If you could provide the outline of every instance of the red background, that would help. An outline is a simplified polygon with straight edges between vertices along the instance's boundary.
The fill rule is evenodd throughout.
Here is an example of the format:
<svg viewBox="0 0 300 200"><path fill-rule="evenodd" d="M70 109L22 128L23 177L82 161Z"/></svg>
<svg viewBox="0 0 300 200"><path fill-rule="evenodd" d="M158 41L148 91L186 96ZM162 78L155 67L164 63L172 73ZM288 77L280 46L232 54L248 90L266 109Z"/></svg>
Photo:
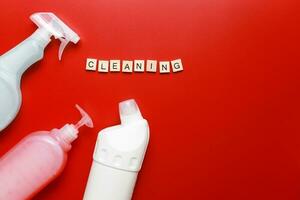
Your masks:
<svg viewBox="0 0 300 200"><path fill-rule="evenodd" d="M82 37L79 45L70 45L64 53L62 63L57 60L58 42L51 43L47 49L43 60L36 64L25 73L22 81L23 105L17 119L0 135L0 156L6 152L22 138L33 131L42 130L49 130L77 120L79 116L73 105L77 103L86 109L94 119L96 128L82 130L80 138L74 143L67 166L62 175L35 198L36 200L69 199L82 199L92 160L92 154L98 131L106 127L119 123L117 103L128 98L135 98L139 104L144 115L150 121L151 131L151 139L146 158L134 194L135 200L173 199L300 199L300 127L299 63L300 6L299 1L279 0L231 0L149 1L131 0L89 1L83 0L21 1L11 0L1 2L1 19L0 50L2 54L30 35L37 28L29 19L30 14L39 11L52 11L69 24ZM85 62L87 57L102 59L146 59L169 60L181 58L185 68L181 73L163 75L159 74L141 73L126 74L114 73L103 74L85 71Z"/></svg>

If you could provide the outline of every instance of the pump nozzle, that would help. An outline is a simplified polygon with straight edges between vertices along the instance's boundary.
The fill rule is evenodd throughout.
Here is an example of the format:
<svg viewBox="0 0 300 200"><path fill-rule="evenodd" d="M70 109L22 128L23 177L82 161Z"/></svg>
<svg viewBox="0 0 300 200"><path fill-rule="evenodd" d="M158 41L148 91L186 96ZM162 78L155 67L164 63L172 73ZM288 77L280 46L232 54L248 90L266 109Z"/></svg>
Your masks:
<svg viewBox="0 0 300 200"><path fill-rule="evenodd" d="M77 130L81 127L84 126L84 125L88 127L93 128L93 122L89 115L78 105L76 103L76 107L79 111L82 116L81 120L75 125L73 124L67 124L60 129L59 128L58 132L55 132L56 136L61 138L65 141L69 143L73 142L76 138L77 139L79 131Z"/></svg>
<svg viewBox="0 0 300 200"><path fill-rule="evenodd" d="M70 28L55 15L53 13L47 12L39 12L41 13L36 13L30 16L30 19L41 29L46 30L48 35L52 36L52 35L56 38L54 39L59 39L61 42L59 49L58 55L60 61L65 48L70 41L74 43L75 45L80 39L80 37Z"/></svg>
<svg viewBox="0 0 300 200"><path fill-rule="evenodd" d="M88 127L93 128L94 124L93 126L93 122L91 118L80 106L76 104L76 107L79 111L82 116L81 120L75 125L75 128L78 129L83 126L86 125Z"/></svg>

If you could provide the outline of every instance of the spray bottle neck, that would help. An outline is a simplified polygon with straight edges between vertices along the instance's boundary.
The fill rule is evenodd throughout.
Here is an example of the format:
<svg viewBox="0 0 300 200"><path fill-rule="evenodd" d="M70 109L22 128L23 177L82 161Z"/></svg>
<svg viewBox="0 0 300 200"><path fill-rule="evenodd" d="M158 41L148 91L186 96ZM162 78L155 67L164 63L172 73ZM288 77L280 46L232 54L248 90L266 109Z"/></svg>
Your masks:
<svg viewBox="0 0 300 200"><path fill-rule="evenodd" d="M48 32L45 28L41 27L40 27L30 36L40 41L41 46L45 46L44 47L48 45L50 43L52 34Z"/></svg>

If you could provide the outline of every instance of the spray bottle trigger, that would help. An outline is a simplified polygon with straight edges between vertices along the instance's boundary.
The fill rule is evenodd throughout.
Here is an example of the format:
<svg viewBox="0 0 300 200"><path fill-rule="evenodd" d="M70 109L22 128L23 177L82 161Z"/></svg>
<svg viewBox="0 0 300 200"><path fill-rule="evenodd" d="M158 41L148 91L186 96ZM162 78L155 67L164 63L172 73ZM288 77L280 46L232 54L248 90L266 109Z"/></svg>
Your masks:
<svg viewBox="0 0 300 200"><path fill-rule="evenodd" d="M82 116L81 120L75 125L75 128L78 129L83 126L85 125L86 126L90 128L93 128L94 127L93 122L91 118L80 106L76 104L76 107L79 111Z"/></svg>
<svg viewBox="0 0 300 200"><path fill-rule="evenodd" d="M59 39L61 42L59 49L58 55L59 59L59 61L61 61L62 55L65 48L69 42L69 41L63 38L59 38Z"/></svg>
<svg viewBox="0 0 300 200"><path fill-rule="evenodd" d="M40 29L44 30L45 33L42 34L46 35L43 37L49 37L53 36L61 41L58 54L59 58L60 61L65 48L69 42L73 42L75 45L80 39L80 38L77 34L76 32L75 32L54 14L49 12L40 12L38 13L34 13L30 18L39 28Z"/></svg>

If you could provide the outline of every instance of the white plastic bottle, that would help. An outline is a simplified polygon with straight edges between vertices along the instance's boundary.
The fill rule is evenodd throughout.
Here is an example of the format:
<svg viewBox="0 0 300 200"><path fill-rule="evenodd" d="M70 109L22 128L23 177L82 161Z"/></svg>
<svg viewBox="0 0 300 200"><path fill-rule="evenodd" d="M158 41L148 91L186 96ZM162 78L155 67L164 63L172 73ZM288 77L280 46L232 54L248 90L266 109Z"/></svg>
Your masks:
<svg viewBox="0 0 300 200"><path fill-rule="evenodd" d="M50 43L52 35L53 36L61 41L61 44L59 50L59 58L60 60L64 49L69 42L77 43L80 39L79 36L57 17L52 13L35 13L29 18L39 27L30 37L0 57L0 131L2 130L10 124L17 114L20 108L21 102L21 98L20 83L22 74L33 64L42 59L43 57L45 47Z"/></svg>
<svg viewBox="0 0 300 200"><path fill-rule="evenodd" d="M132 196L138 174L142 165L149 140L149 129L148 122L143 118L137 105L134 100L126 100L128 101L121 102L119 106L121 121L121 125L110 127L102 130L99 134L94 153L94 159L90 173L84 196L84 200L130 200Z"/></svg>

